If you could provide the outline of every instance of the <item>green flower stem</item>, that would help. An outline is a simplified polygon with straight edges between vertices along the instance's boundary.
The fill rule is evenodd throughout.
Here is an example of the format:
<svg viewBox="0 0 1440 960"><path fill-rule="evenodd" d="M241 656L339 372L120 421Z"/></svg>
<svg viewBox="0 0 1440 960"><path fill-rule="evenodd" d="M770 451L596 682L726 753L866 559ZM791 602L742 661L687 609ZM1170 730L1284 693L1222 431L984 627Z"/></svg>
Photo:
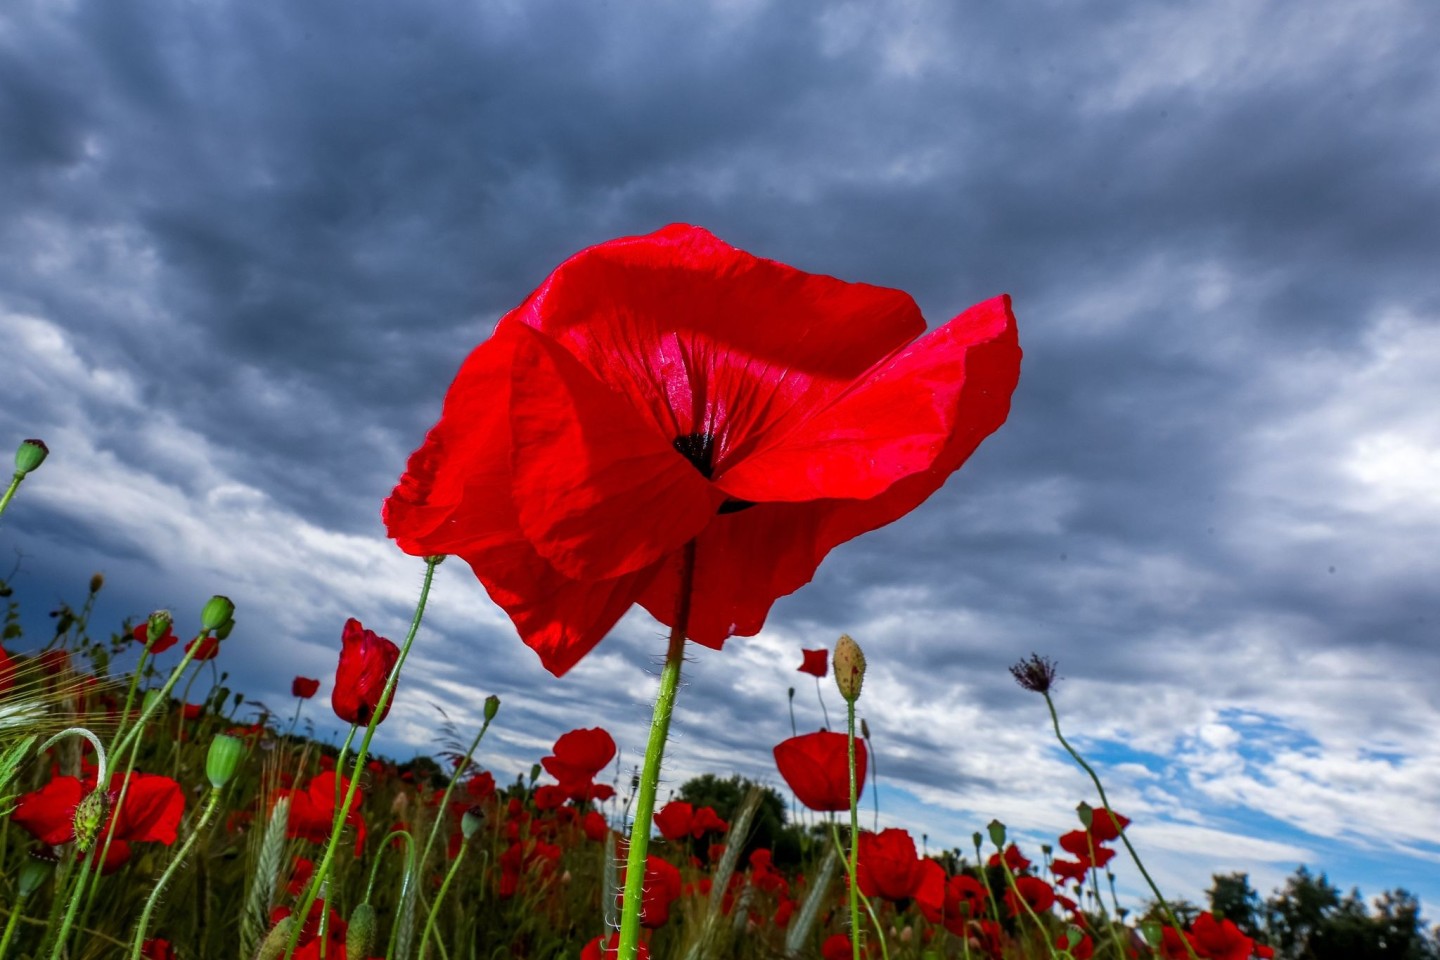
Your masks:
<svg viewBox="0 0 1440 960"><path fill-rule="evenodd" d="M355 758L350 784L339 811L348 811L356 797L359 783L359 773L368 755L368 750L381 717L385 715L402 669L421 623L434 577L434 570L444 557L426 557L426 568L421 591L408 633L371 716ZM332 832L324 854L315 871L303 901L295 915L299 918L292 931L283 955L284 960L290 960L298 944L304 918L308 916L334 860L342 830L337 826ZM337 778L341 774L337 765Z"/></svg>
<svg viewBox="0 0 1440 960"><path fill-rule="evenodd" d="M820 685L820 677L816 675L815 680L817 699L822 709L822 714L824 718L824 729L830 730L830 722L828 712Z"/></svg>
<svg viewBox="0 0 1440 960"><path fill-rule="evenodd" d="M174 687L193 659L208 631L201 631L189 645L189 649L180 662L173 670L158 695L154 697L148 707L144 709L135 723L120 739L119 743L112 748L112 753L118 754L134 743L152 714L156 712L162 703L168 704L169 697Z"/></svg>
<svg viewBox="0 0 1440 960"><path fill-rule="evenodd" d="M854 699L846 696L847 710L847 743L850 827L850 848L846 863L849 885L849 909L851 925L852 960L861 960L861 945L859 917L859 895L857 877L859 836L858 817L858 781L856 765L855 716ZM882 935L882 950L884 950L884 939Z"/></svg>
<svg viewBox="0 0 1440 960"><path fill-rule="evenodd" d="M1045 924L1035 912L1033 908L1020 892L1012 871L1004 859L1004 853L1001 849L1001 860L1002 870L1011 893L1020 904L1039 930L1052 960L1058 960L1058 956L1048 929Z"/></svg>
<svg viewBox="0 0 1440 960"><path fill-rule="evenodd" d="M399 956L407 960L408 948L413 929L414 908L418 889L418 869L416 863L416 846L413 836L407 831L394 831L391 836L403 836L406 844L405 865L401 878L401 886L385 954L386 960ZM401 946L402 929L407 930L402 950L397 954L397 948ZM372 888L375 881L375 873L373 869L370 881ZM370 900L368 888L366 902ZM377 866L381 858L376 856Z"/></svg>
<svg viewBox="0 0 1440 960"><path fill-rule="evenodd" d="M9 917L7 921L3 935L0 939L0 960L6 956L15 930L28 897L22 894L17 899L11 908Z"/></svg>
<svg viewBox="0 0 1440 960"><path fill-rule="evenodd" d="M977 873L986 890L988 902L992 918L998 926L1002 925L999 913L998 904L989 880L989 874L982 851L979 833L975 833L975 844L974 844L977 856ZM1000 858L1003 865L1003 850Z"/></svg>
<svg viewBox="0 0 1440 960"><path fill-rule="evenodd" d="M436 918L450 886L466 854L468 845L463 843L458 853L448 870L429 913L423 933L418 953L418 960L427 960L429 942L434 932Z"/></svg>
<svg viewBox="0 0 1440 960"><path fill-rule="evenodd" d="M1165 898L1149 874L1111 808L1100 779L1094 770L1068 742L1061 731L1056 709L1048 690L1042 692L1051 716L1053 728L1058 740L1075 762L1085 770L1096 788L1104 809L1116 827L1120 837L1135 864L1147 883L1170 923L1180 937L1191 960L1199 960L1188 938L1183 935L1183 929Z"/></svg>
<svg viewBox="0 0 1440 960"><path fill-rule="evenodd" d="M199 836L204 832L218 808L222 792L221 788L212 788L205 808L195 826L158 881L147 900L141 916L131 945L130 960L140 960L142 949L153 910L163 890L182 863L186 860Z"/></svg>
<svg viewBox="0 0 1440 960"><path fill-rule="evenodd" d="M342 796L343 771L345 767L345 761L351 744L358 728L358 724L352 724L346 738L340 748L335 761L335 814L332 820L332 833L341 829L347 808L341 804ZM355 773L358 775L358 765Z"/></svg>
<svg viewBox="0 0 1440 960"><path fill-rule="evenodd" d="M660 687L656 699L631 829L617 954L618 960L634 960L637 956L645 870L662 758L679 683L688 623L695 566L696 545L693 540L684 547L676 615L670 636L666 659L660 675Z"/></svg>
<svg viewBox="0 0 1440 960"><path fill-rule="evenodd" d="M883 934L883 928L876 912L868 897L861 895L857 899L870 919L881 947L882 960L889 960L888 944ZM845 853L845 847L839 837L837 824L833 818L829 822L832 841L835 851L843 863L849 860ZM858 915L854 915L849 934L853 947L860 942L859 933ZM854 878L849 877L850 889L855 891Z"/></svg>
<svg viewBox="0 0 1440 960"><path fill-rule="evenodd" d="M112 749L125 730L139 682L146 667L150 656L150 646L148 642L143 649L133 674L132 674L123 708L120 713L120 722L112 741Z"/></svg>
<svg viewBox="0 0 1440 960"><path fill-rule="evenodd" d="M50 960L59 960L65 954L65 945L75 920L77 911L83 897L93 860L91 852L83 851L78 853L80 866L78 877L74 884L67 908L58 933L55 938L50 955Z"/></svg>
<svg viewBox="0 0 1440 960"><path fill-rule="evenodd" d="M468 768L471 759L489 727L491 720L487 717L450 780L438 806L437 815L433 823L419 860L420 869L425 869L439 832L440 827L445 821L448 814L448 804L462 772Z"/></svg>

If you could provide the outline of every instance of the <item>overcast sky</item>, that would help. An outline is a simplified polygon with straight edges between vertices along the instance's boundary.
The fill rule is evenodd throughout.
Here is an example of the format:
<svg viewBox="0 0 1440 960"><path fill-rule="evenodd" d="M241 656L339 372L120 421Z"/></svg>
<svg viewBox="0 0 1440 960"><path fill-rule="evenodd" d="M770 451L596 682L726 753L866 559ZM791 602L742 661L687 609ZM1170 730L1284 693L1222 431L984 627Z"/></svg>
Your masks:
<svg viewBox="0 0 1440 960"><path fill-rule="evenodd" d="M1012 294L1025 358L1009 422L915 514L833 551L811 585L777 603L762 635L692 652L666 764L671 785L705 771L778 780L769 748L789 734L788 687L802 732L823 722L799 650L855 635L872 664L861 705L877 749L883 821L955 846L996 816L1035 846L1074 826L1074 804L1097 798L1051 737L1043 701L1013 685L1005 667L1034 650L1059 660L1061 721L1094 758L1163 887L1198 901L1213 871L1245 870L1265 893L1303 862L1371 895L1403 884L1440 912L1440 403L1440 22L1427 2L983 3L619 2L11 0L0 14L0 440L43 437L53 452L0 521L0 573L12 575L35 640L57 599L80 600L91 572L107 574L98 626L171 606L189 631L210 593L234 597L240 625L221 655L234 687L288 716L293 675L324 678L306 714L327 737L340 729L327 700L345 618L403 639L423 569L386 540L379 512L465 355L559 262L586 245L679 222L699 223L740 248L811 271L910 291L933 326L995 293ZM481 761L512 778L570 727L602 725L616 735L627 771L643 742L664 630L637 611L563 680L546 673L462 562L444 564L381 747L398 758L438 749L440 713L472 730L488 693L505 702Z"/></svg>

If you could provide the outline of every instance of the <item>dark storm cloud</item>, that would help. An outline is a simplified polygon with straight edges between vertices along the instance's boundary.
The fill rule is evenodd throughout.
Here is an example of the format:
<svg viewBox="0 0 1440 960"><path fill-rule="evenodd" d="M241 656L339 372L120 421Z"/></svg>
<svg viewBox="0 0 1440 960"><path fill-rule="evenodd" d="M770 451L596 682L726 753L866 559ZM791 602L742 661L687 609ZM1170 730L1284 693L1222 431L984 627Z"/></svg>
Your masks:
<svg viewBox="0 0 1440 960"><path fill-rule="evenodd" d="M1000 291L1014 295L1026 359L1010 422L918 513L834 551L811 586L777 603L770 628L809 647L872 629L877 662L904 671L913 704L946 704L957 689L1004 721L1029 724L1036 710L1004 668L1033 649L1058 656L1068 677L1125 685L1137 716L1168 716L1202 662L1215 689L1257 702L1279 677L1231 675L1224 658L1251 656L1268 669L1293 645L1348 655L1377 648L1435 667L1433 564L1382 573L1384 556L1415 545L1414 510L1376 515L1346 500L1326 456L1344 452L1323 421L1288 429L1347 401L1295 372L1324 369L1335 383L1384 361L1377 316L1396 308L1428 324L1440 307L1432 260L1440 244L1436 31L1418 6L1240 4L1211 9L1119 4L1015 7L912 3L899 12L858 5L317 3L286 6L91 2L13 4L0 18L0 309L52 322L91 367L125 372L134 394L78 376L5 418L50 416L93 437L96 449L166 485L148 503L207 504L217 479L164 440L190 429L214 474L343 541L274 564L353 562L318 606L342 618L349 603L407 623L399 590L361 588L362 540L382 537L377 507L439 411L444 388L468 351L562 259L593 242L678 221L700 222L736 246L810 270L910 290L933 325ZM519 766L566 726L592 726L598 688L609 710L636 708L616 739L642 741L644 702L622 680L664 646L653 626L626 621L572 677L552 683L455 560L406 690L472 719L485 692L507 695L505 757ZM793 678L741 687L739 638L725 652L700 651L680 706L695 750L761 773L769 762L755 741L789 735L783 693ZM144 597L165 545L37 498L29 515L0 531L116 565L114 614L186 599L187 573L170 578L177 599ZM943 761L963 734L943 719L903 733L906 749L882 761L886 777L939 790L1000 791L993 776ZM333 670L334 629L306 627L295 673ZM262 655L236 669L238 685L281 703L272 665ZM417 741L433 717L420 705L408 716ZM67 363L41 336L34 354ZM31 569L59 577L52 558Z"/></svg>

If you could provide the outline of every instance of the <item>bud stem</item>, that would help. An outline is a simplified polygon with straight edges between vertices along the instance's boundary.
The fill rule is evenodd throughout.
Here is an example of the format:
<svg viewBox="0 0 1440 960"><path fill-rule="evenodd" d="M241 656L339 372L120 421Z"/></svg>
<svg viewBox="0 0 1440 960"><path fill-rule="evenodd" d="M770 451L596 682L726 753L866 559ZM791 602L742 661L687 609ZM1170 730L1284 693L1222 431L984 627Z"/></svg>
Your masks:
<svg viewBox="0 0 1440 960"><path fill-rule="evenodd" d="M181 864L187 859L197 839L206 829L218 808L223 788L212 786L206 806L198 821L180 849L173 858L155 886L147 900L135 932L129 956L130 960L140 960L142 949L152 912L163 890Z"/></svg>

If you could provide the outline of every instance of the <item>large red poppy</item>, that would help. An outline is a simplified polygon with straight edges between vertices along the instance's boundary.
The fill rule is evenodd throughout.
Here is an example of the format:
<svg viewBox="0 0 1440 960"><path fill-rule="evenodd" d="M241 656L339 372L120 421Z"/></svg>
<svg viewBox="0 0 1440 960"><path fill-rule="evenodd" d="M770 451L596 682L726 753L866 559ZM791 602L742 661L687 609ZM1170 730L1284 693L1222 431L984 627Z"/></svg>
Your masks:
<svg viewBox="0 0 1440 960"><path fill-rule="evenodd" d="M130 842L157 842L169 845L175 842L184 809L184 795L180 785L169 777L138 772L116 773L110 777L106 820L96 847L102 847L109 836L111 857L123 862ZM77 805L95 787L92 775L83 780L70 776L55 776L38 791L21 796L11 818L44 844L57 845L74 840L74 818ZM114 802L124 788L125 800L117 817Z"/></svg>
<svg viewBox="0 0 1440 960"><path fill-rule="evenodd" d="M828 731L819 731L781 741L773 750L777 768L800 802L816 811L841 811L850 809L848 744L847 735ZM867 753L864 741L855 740L857 798L863 793L867 764Z"/></svg>
<svg viewBox="0 0 1440 960"><path fill-rule="evenodd" d="M774 601L807 583L830 548L898 518L932 494L1006 418L1021 359L1007 296L976 305L929 335L915 302L903 292L813 275L736 250L697 226L673 225L646 236L617 239L588 249L567 260L468 357L447 395L441 418L415 453L383 510L388 534L412 555L456 554L465 559L551 673L562 675L591 650L634 602L673 626L684 545L695 540L697 558L686 635L716 649L728 636L758 633Z"/></svg>
<svg viewBox="0 0 1440 960"><path fill-rule="evenodd" d="M391 641L367 629L356 619L349 618L342 629L342 643L332 695L332 706L338 717L352 724L367 724L378 705L390 672L399 657L399 648ZM394 698L381 712L378 722L384 722Z"/></svg>
<svg viewBox="0 0 1440 960"><path fill-rule="evenodd" d="M862 832L859 838L859 858L856 865L856 878L861 893L868 897L880 897L893 901L915 899L927 910L934 911L944 908L946 873L937 861L918 856L912 836L901 828L889 828L879 833Z"/></svg>

